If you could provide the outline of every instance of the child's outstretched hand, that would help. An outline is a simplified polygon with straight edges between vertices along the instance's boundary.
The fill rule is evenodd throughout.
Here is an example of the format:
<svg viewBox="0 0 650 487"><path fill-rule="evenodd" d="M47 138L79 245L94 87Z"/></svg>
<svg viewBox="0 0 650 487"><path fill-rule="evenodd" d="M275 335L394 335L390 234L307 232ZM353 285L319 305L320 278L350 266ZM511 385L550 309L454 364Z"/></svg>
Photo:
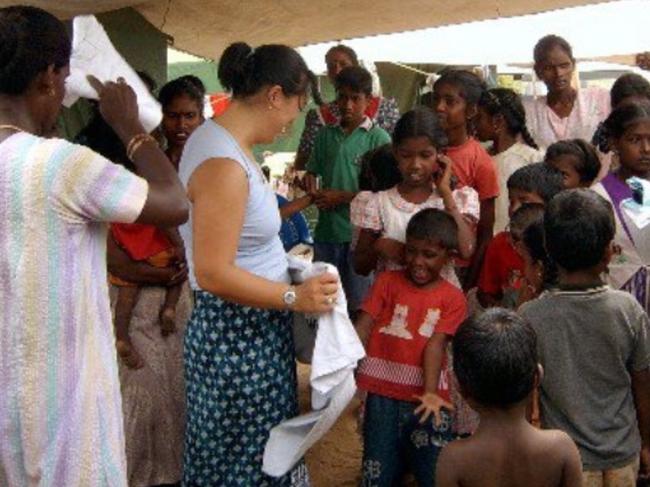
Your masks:
<svg viewBox="0 0 650 487"><path fill-rule="evenodd" d="M414 412L417 416L421 414L420 423L425 423L433 414L435 426L439 426L442 422L441 409L444 408L450 411L454 409L453 405L434 393L424 393L422 396L413 396L418 399L421 403L415 410Z"/></svg>
<svg viewBox="0 0 650 487"><path fill-rule="evenodd" d="M452 191L451 186L451 179L453 174L452 170L453 164L452 160L446 155L442 154L438 154L437 160L441 170L441 174L436 181L436 187L441 195L442 196L446 193L451 194Z"/></svg>

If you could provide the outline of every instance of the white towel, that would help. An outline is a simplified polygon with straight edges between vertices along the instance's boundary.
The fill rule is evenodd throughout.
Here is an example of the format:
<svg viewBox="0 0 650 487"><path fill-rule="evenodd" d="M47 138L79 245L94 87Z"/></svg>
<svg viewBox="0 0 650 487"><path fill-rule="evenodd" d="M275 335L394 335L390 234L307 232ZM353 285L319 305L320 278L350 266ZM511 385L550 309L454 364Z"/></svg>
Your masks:
<svg viewBox="0 0 650 487"><path fill-rule="evenodd" d="M307 450L327 432L333 425L352 399L356 391L355 379L353 373L358 361L365 356L364 348L348 316L346 299L343 290L339 288L336 305L333 311L318 316L318 329L314 348L310 381L312 389L312 406L316 411L285 421L272 429L265 449L263 461L263 472L276 478L285 474L303 457ZM311 263L289 256L289 266L294 282L301 282L311 277L328 272L339 276L336 268L328 264L320 263Z"/></svg>
<svg viewBox="0 0 650 487"><path fill-rule="evenodd" d="M75 17L73 23L73 30L72 53L70 61L70 74L66 81L66 94L63 103L68 108L81 97L89 99L98 99L97 93L87 80L87 75L91 74L101 81L116 81L118 77L123 77L128 84L134 89L137 97L140 121L147 132L153 131L160 123L162 119L162 111L160 105L134 70L122 57L114 47L111 42L103 27L93 15Z"/></svg>

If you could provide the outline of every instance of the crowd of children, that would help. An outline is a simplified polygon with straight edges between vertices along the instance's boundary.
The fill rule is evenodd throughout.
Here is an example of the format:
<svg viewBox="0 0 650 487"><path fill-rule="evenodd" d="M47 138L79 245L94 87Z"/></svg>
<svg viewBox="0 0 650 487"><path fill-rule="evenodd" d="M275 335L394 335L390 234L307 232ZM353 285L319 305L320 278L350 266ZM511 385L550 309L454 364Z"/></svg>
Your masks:
<svg viewBox="0 0 650 487"><path fill-rule="evenodd" d="M648 321L650 242L624 209L633 192L626 182L630 176L650 180L650 83L636 75L624 75L611 91L612 112L597 129L592 143L580 138L557 140L540 150L528 128L525 108L516 92L503 88L487 89L475 74L460 70L445 71L434 84L431 105L414 109L401 116L390 136L363 115L370 95L370 76L360 67L347 67L336 77L340 125L323 128L318 134L309 161L306 188L321 211L316 229L316 257L338 266L346 292L352 293L350 310L368 354L356 371L358 387L366 393L363 406L363 486L392 486L408 473L421 485L459 486L546 485L630 486L650 476L650 326Z"/></svg>

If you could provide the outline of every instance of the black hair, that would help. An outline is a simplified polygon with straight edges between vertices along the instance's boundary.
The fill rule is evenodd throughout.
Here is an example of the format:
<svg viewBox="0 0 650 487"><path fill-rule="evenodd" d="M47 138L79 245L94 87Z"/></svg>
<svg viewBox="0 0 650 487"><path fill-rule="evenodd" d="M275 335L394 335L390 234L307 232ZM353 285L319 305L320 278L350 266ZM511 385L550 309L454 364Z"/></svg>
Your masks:
<svg viewBox="0 0 650 487"><path fill-rule="evenodd" d="M202 85L198 86L195 81L184 76L166 83L161 89L158 98L162 106L163 111L165 111L167 106L172 103L173 100L180 96L186 96L196 103L199 110L199 114L203 115L204 97L204 87L202 91L203 84L197 79L200 84Z"/></svg>
<svg viewBox="0 0 650 487"><path fill-rule="evenodd" d="M468 319L459 327L452 341L455 374L462 394L483 406L505 408L519 403L528 397L533 390L538 372L537 339L534 329L523 317L512 311L501 308L490 308L479 316Z"/></svg>
<svg viewBox="0 0 650 487"><path fill-rule="evenodd" d="M350 60L353 66L359 66L358 58L356 52L350 47L342 44L338 44L330 48L325 55L326 60L332 53L337 52L341 52L347 56Z"/></svg>
<svg viewBox="0 0 650 487"><path fill-rule="evenodd" d="M563 38L557 35L551 35L553 34L542 37L536 44L533 53L535 65L541 64L545 61L549 51L557 46L566 53L574 65L575 61L571 45Z"/></svg>
<svg viewBox="0 0 650 487"><path fill-rule="evenodd" d="M610 91L610 101L612 109L617 108L626 98L635 97L644 98L650 100L650 83L647 79L640 75L635 73L627 73L620 76L614 83Z"/></svg>
<svg viewBox="0 0 650 487"><path fill-rule="evenodd" d="M514 189L537 194L547 203L558 193L563 190L563 180L561 174L556 170L541 162L526 165L516 170L507 180L507 187L509 191Z"/></svg>
<svg viewBox="0 0 650 487"><path fill-rule="evenodd" d="M263 45L254 50L247 44L243 42L238 42L230 45L223 53L220 60L218 70L218 76L221 83L227 90L231 90L234 98L244 98L254 95L265 86L272 85L279 85L286 96L303 95L311 84L314 91L315 87L312 82L314 78L307 67L302 57L295 50L288 46L275 44Z"/></svg>
<svg viewBox="0 0 650 487"><path fill-rule="evenodd" d="M191 74L187 74L182 76L176 79L182 80L188 83L194 85L195 89L199 91L203 98L206 94L206 88L202 80L197 76Z"/></svg>
<svg viewBox="0 0 650 487"><path fill-rule="evenodd" d="M518 94L511 89L503 88L494 88L483 92L483 93L477 105L485 110L491 116L501 115L504 119L509 132L513 136L520 135L526 144L533 148L539 149L528 129L526 125L526 115L524 107Z"/></svg>
<svg viewBox="0 0 650 487"><path fill-rule="evenodd" d="M138 76L146 86L150 93L155 91L157 87L157 83L149 73L143 70L137 70L136 73Z"/></svg>
<svg viewBox="0 0 650 487"><path fill-rule="evenodd" d="M367 96L372 95L372 75L365 69L358 66L349 66L340 71L335 80L335 87L337 91L344 87L351 89L354 93L363 93Z"/></svg>
<svg viewBox="0 0 650 487"><path fill-rule="evenodd" d="M447 146L448 142L447 136L440 123L437 115L430 108L416 108L403 114L395 125L392 138L394 147L399 147L406 139L423 136L428 138L433 146L437 149L441 149Z"/></svg>
<svg viewBox="0 0 650 487"><path fill-rule="evenodd" d="M601 196L588 189L573 189L564 191L552 199L545 210L544 225L545 246L549 255L558 266L569 271L575 271L592 268L601 262L607 249L614 237L616 227L611 204Z"/></svg>
<svg viewBox="0 0 650 487"><path fill-rule="evenodd" d="M509 230L512 235L519 239L522 239L524 230L532 223L537 220L541 220L543 217L545 205L540 203L527 203L520 206L512 215L509 222Z"/></svg>
<svg viewBox="0 0 650 487"><path fill-rule="evenodd" d="M126 152L126 148L118 136L103 118L96 107L94 113L89 123L75 137L74 142L87 147L113 162L121 165L132 172L137 173L136 169L134 165L129 159Z"/></svg>
<svg viewBox="0 0 650 487"><path fill-rule="evenodd" d="M614 109L603 123L602 127L602 137L607 140L612 139L619 139L629 127L643 120L647 121L650 120L650 101L644 100L632 103L626 103ZM608 143L604 146L600 146L601 151L606 152L610 151L610 144Z"/></svg>
<svg viewBox="0 0 650 487"><path fill-rule="evenodd" d="M392 145L388 143L366 152L361 159L361 168L359 178L359 187L360 191L370 191L374 192L383 191L391 188L401 182L402 178L397 165L392 149Z"/></svg>
<svg viewBox="0 0 650 487"><path fill-rule="evenodd" d="M458 225L452 216L443 210L430 208L421 210L411 217L406 229L406 239L429 240L436 241L439 245L448 250L457 250L459 245L458 242Z"/></svg>
<svg viewBox="0 0 650 487"><path fill-rule="evenodd" d="M544 228L544 210L541 213L537 214L535 219L532 221L523 229L521 241L534 262L540 262L543 268L542 283L542 289L547 290L556 287L558 279L558 270L556 265L547 252L545 247ZM522 208L528 206L532 205L524 205ZM542 206L542 210L545 208L541 205L537 206Z"/></svg>
<svg viewBox="0 0 650 487"><path fill-rule="evenodd" d="M593 145L582 139L571 139L569 140L561 140L550 145L547 150L544 161L548 164L552 165L552 161L562 156L567 155L574 156L577 162L574 167L580 178L580 182L591 184L599 174L601 167L600 159Z"/></svg>
<svg viewBox="0 0 650 487"><path fill-rule="evenodd" d="M460 70L452 69L443 71L440 77L434 82L434 87L445 84L449 84L459 88L460 95L470 107L478 105L480 99L486 89L485 83L474 73L466 70Z"/></svg>
<svg viewBox="0 0 650 487"><path fill-rule="evenodd" d="M0 9L0 93L12 95L22 95L36 77L50 66L60 69L69 65L71 50L71 43L65 27L62 22L49 13L39 8L27 6L11 6Z"/></svg>

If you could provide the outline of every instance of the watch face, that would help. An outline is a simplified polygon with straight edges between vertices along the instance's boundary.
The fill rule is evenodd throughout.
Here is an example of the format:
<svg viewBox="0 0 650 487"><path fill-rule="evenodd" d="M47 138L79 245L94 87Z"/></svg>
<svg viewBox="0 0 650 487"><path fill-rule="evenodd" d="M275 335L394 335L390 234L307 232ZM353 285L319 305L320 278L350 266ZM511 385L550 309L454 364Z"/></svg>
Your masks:
<svg viewBox="0 0 650 487"><path fill-rule="evenodd" d="M291 305L295 303L296 299L296 294L294 290L290 289L291 290L286 291L283 297L285 303L289 305Z"/></svg>

